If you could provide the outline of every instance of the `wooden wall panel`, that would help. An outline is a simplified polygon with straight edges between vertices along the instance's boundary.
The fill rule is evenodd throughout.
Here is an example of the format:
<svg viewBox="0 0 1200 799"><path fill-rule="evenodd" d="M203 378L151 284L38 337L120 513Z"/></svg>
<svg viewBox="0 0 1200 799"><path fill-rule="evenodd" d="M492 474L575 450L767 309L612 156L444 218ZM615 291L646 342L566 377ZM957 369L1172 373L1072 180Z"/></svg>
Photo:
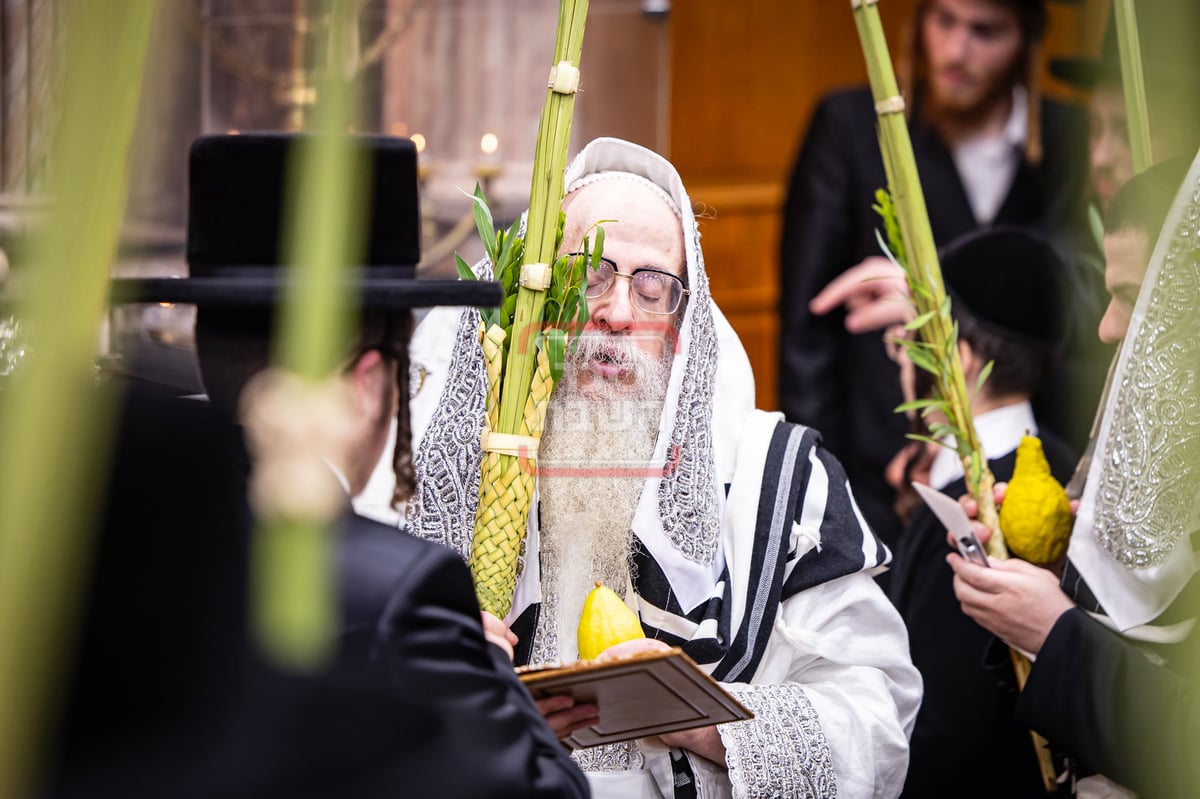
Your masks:
<svg viewBox="0 0 1200 799"><path fill-rule="evenodd" d="M824 0L746 0L735 4L716 0L692 0L672 5L673 84L671 157L689 175L735 174L777 180L791 158L816 100L830 88L864 82L866 74L849 3ZM879 5L893 51L897 51L902 28L917 0L886 0Z"/></svg>
<svg viewBox="0 0 1200 799"><path fill-rule="evenodd" d="M775 247L779 234L779 206L782 200L781 187L775 183L713 183L695 182L688 187L697 213L701 215L702 245L714 298L741 338L755 372L758 407L770 409L776 406L776 370L774 366L777 351L778 321L775 309L778 299L778 282L769 278L775 270Z"/></svg>
<svg viewBox="0 0 1200 799"><path fill-rule="evenodd" d="M749 0L736 4L712 0L690 0L672 7L672 93L670 157L679 169L694 201L714 216L703 223L703 247L714 296L743 341L755 372L758 406L767 409L777 408L776 356L778 344L778 298L777 255L785 181L800 138L817 99L832 88L867 80L849 3L824 0ZM896 42L916 0L888 0L882 7L889 35Z"/></svg>

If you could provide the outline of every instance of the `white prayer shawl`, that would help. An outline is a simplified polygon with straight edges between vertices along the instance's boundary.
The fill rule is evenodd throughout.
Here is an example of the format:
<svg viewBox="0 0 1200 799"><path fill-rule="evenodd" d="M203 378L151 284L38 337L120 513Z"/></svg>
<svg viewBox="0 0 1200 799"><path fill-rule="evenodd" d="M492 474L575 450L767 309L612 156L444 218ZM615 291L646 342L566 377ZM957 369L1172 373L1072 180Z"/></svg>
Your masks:
<svg viewBox="0 0 1200 799"><path fill-rule="evenodd" d="M726 747L728 771L696 757L673 756L656 738L639 741L646 770L589 774L597 796L673 796L681 777L699 783L703 796L774 797L888 797L900 793L907 765L909 735L920 699L920 678L910 661L904 624L870 576L891 558L858 513L840 464L818 445L818 433L753 409L753 383L747 357L730 326L711 301L690 200L671 164L652 152L619 140L600 139L587 146L568 170L567 185L578 176L613 170L641 175L667 191L681 212L690 298L683 320L654 455L663 475L648 478L634 516L636 603L646 634L682 648L757 714L754 720L718 727ZM476 332L478 313L468 309L460 322L443 398L415 459L420 485L411 532L468 553L479 484L479 443L486 383ZM532 513L510 622L519 635L531 637L541 596L536 515Z"/></svg>
<svg viewBox="0 0 1200 799"><path fill-rule="evenodd" d="M1067 555L1117 628L1136 637L1138 629L1156 619L1177 597L1200 566L1196 533L1200 528L1200 322L1195 303L1200 287L1200 260L1196 250L1200 227L1200 159L1198 155L1176 197L1154 250L1122 344Z"/></svg>

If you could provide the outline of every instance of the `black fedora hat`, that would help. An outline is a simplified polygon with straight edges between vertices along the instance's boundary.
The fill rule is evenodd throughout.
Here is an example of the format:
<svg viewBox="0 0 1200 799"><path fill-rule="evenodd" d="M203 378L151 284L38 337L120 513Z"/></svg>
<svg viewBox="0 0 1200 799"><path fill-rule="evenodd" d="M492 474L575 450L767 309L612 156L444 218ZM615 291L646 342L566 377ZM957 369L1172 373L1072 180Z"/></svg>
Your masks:
<svg viewBox="0 0 1200 799"><path fill-rule="evenodd" d="M280 297L281 289L293 277L281 257L289 155L306 134L284 133L257 133L204 136L194 141L189 154L189 202L187 236L188 278L123 278L112 281L113 303L166 302L218 307L272 307ZM350 140L369 164L365 185L370 194L367 203L363 264L345 264L344 279L353 285L364 307L397 308L443 305L498 305L501 288L494 282L416 279L415 273L421 250L416 148L408 139L379 136L353 136Z"/></svg>
<svg viewBox="0 0 1200 799"><path fill-rule="evenodd" d="M1052 76L1078 89L1089 90L1093 88L1099 83L1111 84L1120 82L1120 69L1115 24L1110 15L1105 30L1100 52L1097 56L1053 57L1048 63L1048 70Z"/></svg>

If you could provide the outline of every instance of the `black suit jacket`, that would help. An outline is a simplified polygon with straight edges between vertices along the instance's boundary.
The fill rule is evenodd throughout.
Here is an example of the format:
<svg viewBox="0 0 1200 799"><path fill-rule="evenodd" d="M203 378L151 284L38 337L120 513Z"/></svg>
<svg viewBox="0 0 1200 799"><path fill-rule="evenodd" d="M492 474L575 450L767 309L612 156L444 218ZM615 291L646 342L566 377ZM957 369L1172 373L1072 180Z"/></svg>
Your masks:
<svg viewBox="0 0 1200 799"><path fill-rule="evenodd" d="M41 795L54 797L244 799L279 797L577 797L589 794L585 779L546 726L502 651L485 641L468 569L455 553L359 517L343 518L339 551L346 638L335 665L313 674L294 673L263 658L247 631L248 559L251 525L242 476L228 467L241 455L240 437L203 403L135 396L123 419L78 653L64 695L68 699Z"/></svg>
<svg viewBox="0 0 1200 799"><path fill-rule="evenodd" d="M587 796L586 780L543 720L528 690L521 684L506 653L483 638L479 607L469 570L456 552L353 514L342 521L339 551L343 621L341 667L351 674L370 673L376 682L405 698L416 716L403 752L410 776L433 774L436 778L412 796L519 797ZM472 753L487 753L478 760Z"/></svg>
<svg viewBox="0 0 1200 799"><path fill-rule="evenodd" d="M1018 693L1007 648L995 645L995 637L962 612L953 591L952 573L944 559L949 552L945 528L926 506L921 504L903 532L894 554L888 593L907 624L912 661L922 674L925 692L911 738L910 762L903 797L969 796L1002 799L1025 797L1041 799L1045 796L1027 725L1014 717ZM1053 473L1061 482L1069 479L1076 459L1061 441L1043 431L1041 437ZM1010 479L1015 461L1015 451L988 463L997 481ZM948 496L959 497L967 491L962 478L943 490Z"/></svg>
<svg viewBox="0 0 1200 799"><path fill-rule="evenodd" d="M1018 717L1073 757L1083 773L1102 773L1149 799L1190 799L1200 792L1200 704L1196 682L1196 635L1190 642L1191 658L1175 658L1169 666L1152 663L1144 651L1075 607L1061 616L1050 632L1019 701ZM1193 614L1197 606L1189 602Z"/></svg>
<svg viewBox="0 0 1200 799"><path fill-rule="evenodd" d="M808 302L835 277L870 255L882 255L875 234L881 223L873 208L876 190L887 186L877 139L874 105L868 88L831 93L817 107L793 168L784 213L781 253L779 405L789 420L817 428L845 466L861 508L876 533L891 547L901 527L892 510L894 495L883 478L886 465L905 443L906 422L892 410L901 403L897 366L889 360L879 333L847 334L841 310L819 318L808 311ZM994 224L1027 227L1050 237L1068 264L1072 316L1075 341L1092 348L1104 300L1102 279L1073 256L1085 247L1086 121L1080 110L1047 100L1042 106L1045 155L1038 167L1022 161ZM978 228L949 150L931 127L914 122L909 129L935 241L940 246ZM1078 394L1058 398L1056 412L1035 402L1039 420L1056 433L1070 422L1085 437L1102 380L1104 362L1086 382L1073 375L1059 381L1084 387Z"/></svg>

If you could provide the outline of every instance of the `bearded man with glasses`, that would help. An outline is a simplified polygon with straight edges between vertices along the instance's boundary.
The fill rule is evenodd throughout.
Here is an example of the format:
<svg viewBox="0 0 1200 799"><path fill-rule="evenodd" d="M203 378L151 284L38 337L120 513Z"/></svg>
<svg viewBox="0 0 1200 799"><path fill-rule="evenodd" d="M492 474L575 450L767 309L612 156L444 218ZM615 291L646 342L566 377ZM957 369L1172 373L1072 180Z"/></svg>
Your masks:
<svg viewBox="0 0 1200 799"><path fill-rule="evenodd" d="M576 629L585 595L600 579L638 611L645 637L609 649L617 657L677 645L757 715L751 720L574 751L596 797L726 796L894 797L903 785L912 726L921 692L901 619L871 577L891 556L864 523L839 462L821 446L819 433L754 409L753 375L743 348L709 293L696 220L680 177L666 159L628 142L602 138L587 145L567 171L562 253L592 251L597 223L604 227L603 258L588 275L589 322L569 356L550 406L538 455L537 512L531 514L512 612L504 621L515 635L517 664L576 660ZM485 377L478 342L478 315L469 309L461 317L438 410L414 455L418 484L411 532L469 553L477 496ZM603 709L558 696L538 703L559 738L596 722Z"/></svg>

